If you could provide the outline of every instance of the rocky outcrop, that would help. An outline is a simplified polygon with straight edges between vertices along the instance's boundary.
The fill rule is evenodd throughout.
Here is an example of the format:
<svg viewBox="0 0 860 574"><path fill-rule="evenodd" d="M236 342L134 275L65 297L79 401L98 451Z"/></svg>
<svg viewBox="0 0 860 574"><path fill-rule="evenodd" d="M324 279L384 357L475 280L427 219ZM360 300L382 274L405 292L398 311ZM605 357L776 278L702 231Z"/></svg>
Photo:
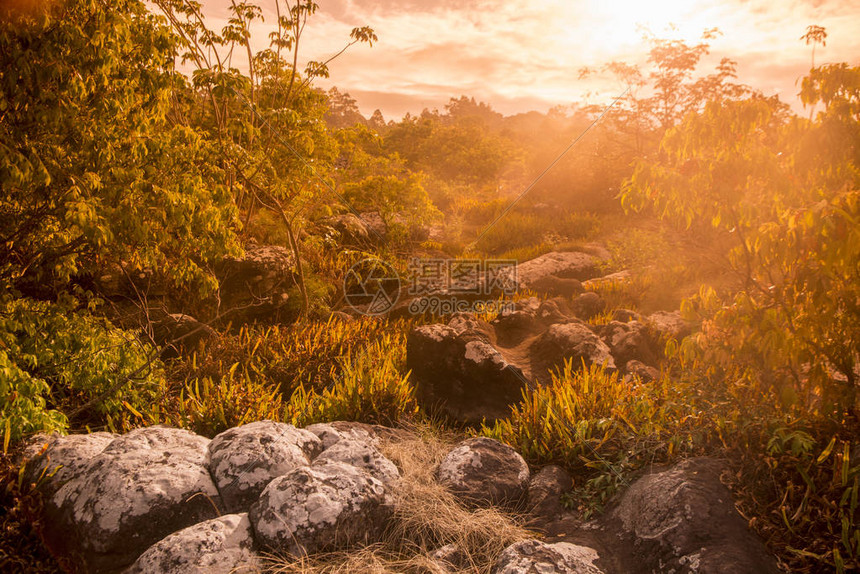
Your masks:
<svg viewBox="0 0 860 574"><path fill-rule="evenodd" d="M437 477L440 482L461 499L471 504L490 504L504 506L515 506L525 498L530 476L529 468L521 456L509 446L489 438L480 437L465 440L446 455L437 471Z"/></svg>
<svg viewBox="0 0 860 574"><path fill-rule="evenodd" d="M258 542L265 548L273 552L285 552L298 556L325 550L341 549L356 544L374 542L382 532L393 512L393 504L382 482L362 470L341 462L326 463L298 469L269 483L257 502L251 508L250 517Z"/></svg>
<svg viewBox="0 0 860 574"><path fill-rule="evenodd" d="M281 318L289 297L287 292L296 285L294 273L294 258L289 250L281 246L251 244L247 246L243 258L226 258L216 270L220 285L220 313L229 313L226 318L234 322L275 321Z"/></svg>
<svg viewBox="0 0 860 574"><path fill-rule="evenodd" d="M507 417L511 406L521 399L523 388L536 384L549 384L552 370L561 369L568 360L576 368L599 365L633 375L646 382L656 378L660 352L659 336L632 311L615 312L616 319L603 326L592 325L579 318L599 311L603 303L595 293L585 293L573 299L555 298L542 301L534 297L521 300L506 308L489 324L468 313L454 314L446 323L417 326L407 337L407 366L411 371L419 403L426 409L458 422L476 425L483 421Z"/></svg>
<svg viewBox="0 0 860 574"><path fill-rule="evenodd" d="M520 368L511 364L492 344L488 336L489 327L484 324L477 327L454 324L420 326L412 330L407 337L407 368L411 370L419 402L428 409L456 421L478 424L485 418L491 419L505 417L509 411L509 405L518 401L521 396L521 390L526 381Z"/></svg>
<svg viewBox="0 0 860 574"><path fill-rule="evenodd" d="M269 421L260 421L230 429L214 437L208 447L208 465L228 512L240 512L249 508L270 481L300 467L305 466L322 451L322 444L317 436L306 430L297 429L291 425Z"/></svg>
<svg viewBox="0 0 860 574"><path fill-rule="evenodd" d="M551 252L518 264L515 271L517 288L521 291L527 289L542 293L552 295L570 295L578 293L583 290L581 282L598 276L598 259L588 254L580 252Z"/></svg>
<svg viewBox="0 0 860 574"><path fill-rule="evenodd" d="M397 481L400 471L373 446L378 440L360 425L349 423L316 426L316 430L339 434L325 455L323 442L315 433L282 423L262 421L231 429L210 440L184 430L159 427L139 429L121 436L104 433L63 437L56 435L35 437L25 449L24 479L38 488L44 497L43 535L53 553L69 570L102 573L120 572L137 560L132 572L214 572L254 566L256 561L246 513L254 507L254 529L259 528L266 536L304 540L319 549L334 529L340 533L331 544L372 536L391 510L386 485ZM274 534L280 516L273 499L287 495L283 484L290 483L294 497L302 502L290 510L295 532ZM260 495L278 480L281 488L273 487L267 498ZM301 554L300 542L291 548ZM218 518L225 510L235 514Z"/></svg>
<svg viewBox="0 0 860 574"><path fill-rule="evenodd" d="M597 552L590 548L563 542L550 544L536 540L526 540L514 544L505 549L499 557L491 573L496 574L603 574L603 571L593 564L599 557Z"/></svg>
<svg viewBox="0 0 860 574"><path fill-rule="evenodd" d="M621 533L621 538L635 545L635 556L643 567L640 572L693 572L704 574L731 572L742 573L778 573L775 562L761 543L749 531L746 524L735 508L730 491L719 481L723 465L717 460L700 458L686 460L669 469L644 476L631 485L608 516L604 530Z"/></svg>
<svg viewBox="0 0 860 574"><path fill-rule="evenodd" d="M56 554L69 557L78 568L93 572L114 572L134 561L142 551L165 536L185 527L218 516L221 505L220 497L205 465L208 440L183 430L152 427L133 431L110 441L101 452L78 465L74 472L64 476L65 480L45 502L46 523L45 540Z"/></svg>
<svg viewBox="0 0 860 574"><path fill-rule="evenodd" d="M37 485L43 495L42 533L66 570L99 573L257 572L261 554L288 554L300 559L319 551L344 550L378 542L391 520L398 520L396 489L404 484L395 465L381 454L397 446L405 431L345 422L315 425L303 431L281 423L262 421L227 431L211 441L184 430L152 427L120 435L39 436L24 448L29 460L23 471L24 480ZM470 438L452 447L435 470L435 479L469 507L480 509L492 505L529 511L532 527L540 528L554 544L533 540L518 541L506 549L495 564L472 564L473 556L451 543L419 557L435 571L458 571L477 568L502 573L584 572L677 573L777 573L775 562L735 509L729 490L719 481L724 465L712 459L692 459L642 475L613 501L603 516L585 524L561 505L560 496L571 487L571 478L561 467L547 466L531 477L524 459L511 448L489 438ZM222 514L232 483L226 477L251 487L240 490L233 503L245 507L232 514ZM261 494L250 504L244 494L265 484ZM457 325L482 326L464 315Z"/></svg>
<svg viewBox="0 0 860 574"><path fill-rule="evenodd" d="M257 555L253 550L254 543L251 526L247 513L226 515L191 526L170 535L153 545L142 554L125 574L256 574L262 571L262 565Z"/></svg>
<svg viewBox="0 0 860 574"><path fill-rule="evenodd" d="M561 365L567 360L573 361L574 365L584 364L585 366L598 365L603 365L608 369L615 369L616 365L609 346L597 336L586 323L576 320L567 323L552 325L534 345L535 353L547 364Z"/></svg>

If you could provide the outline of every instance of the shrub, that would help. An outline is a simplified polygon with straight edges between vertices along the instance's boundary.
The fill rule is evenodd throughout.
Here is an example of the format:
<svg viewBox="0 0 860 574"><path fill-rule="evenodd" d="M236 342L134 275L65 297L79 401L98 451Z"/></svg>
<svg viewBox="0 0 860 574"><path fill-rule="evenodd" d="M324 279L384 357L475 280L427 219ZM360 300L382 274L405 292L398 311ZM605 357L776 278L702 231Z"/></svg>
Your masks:
<svg viewBox="0 0 860 574"><path fill-rule="evenodd" d="M404 372L405 358L405 337L398 333L384 336L353 356L347 355L339 360L339 368L330 387L317 391L300 385L293 394L287 408L285 418L299 427L318 422L328 422L336 420L345 420L387 425L394 424L406 415L415 414L417 410L414 399L414 389L408 382L409 374Z"/></svg>
<svg viewBox="0 0 860 574"><path fill-rule="evenodd" d="M701 439L693 431L695 421L702 416L690 405L684 403L667 381L642 384L636 381L627 381L597 365L578 369L568 360L563 369L552 374L552 384L523 391L523 401L511 408L511 416L490 426L482 426L481 433L513 446L532 464L558 463L590 479L584 488L589 494L582 498L606 500L621 484L626 483L625 475L647 463L668 460L691 447Z"/></svg>
<svg viewBox="0 0 860 574"><path fill-rule="evenodd" d="M155 359L155 352L137 339L133 333L115 328L106 320L95 317L84 311L71 311L71 302L50 303L25 299L4 302L0 308L0 419L12 441L39 431L65 431L70 423L64 413L76 412L78 420L73 422L124 428L130 423L129 414L152 401L165 384L161 363Z"/></svg>

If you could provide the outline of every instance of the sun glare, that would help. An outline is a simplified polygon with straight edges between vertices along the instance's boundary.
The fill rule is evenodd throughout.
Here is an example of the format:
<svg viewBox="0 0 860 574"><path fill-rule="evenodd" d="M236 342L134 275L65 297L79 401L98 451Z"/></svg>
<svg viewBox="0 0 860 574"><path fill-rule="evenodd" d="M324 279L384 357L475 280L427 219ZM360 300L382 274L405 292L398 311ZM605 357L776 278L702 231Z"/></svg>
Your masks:
<svg viewBox="0 0 860 574"><path fill-rule="evenodd" d="M607 41L620 38L639 39L646 30L656 34L668 35L681 39L690 41L699 37L704 27L709 25L702 21L701 3L688 0L652 0L646 3L639 0L619 0L621 1L603 3L596 8L601 21L611 26L613 34Z"/></svg>

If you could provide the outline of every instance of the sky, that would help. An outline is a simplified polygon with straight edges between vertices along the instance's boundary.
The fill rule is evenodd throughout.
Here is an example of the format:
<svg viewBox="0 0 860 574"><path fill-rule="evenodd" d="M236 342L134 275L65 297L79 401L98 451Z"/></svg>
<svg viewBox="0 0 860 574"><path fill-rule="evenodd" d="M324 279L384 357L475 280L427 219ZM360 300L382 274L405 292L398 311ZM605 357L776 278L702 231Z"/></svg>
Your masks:
<svg viewBox="0 0 860 574"><path fill-rule="evenodd" d="M613 60L637 65L647 74L648 43L643 37L643 28L658 36L697 42L705 29L717 27L722 34L711 42L711 53L702 61L702 69L710 72L723 56L737 61L739 80L770 95L776 94L800 112L797 82L810 68L812 48L800 39L811 23L827 28L826 46L816 47L815 64L845 61L860 66L860 0L603 0L599 2L576 0L318 0L319 10L309 21L301 42L301 60L325 60L346 45L352 27L371 26L379 38L372 46L356 44L330 64L330 78L315 82L321 88L335 86L353 96L366 117L378 108L387 119L398 119L408 112L418 114L425 108L442 110L450 98L465 95L487 103L505 115L574 104L607 104L625 88L607 72L581 79L579 72L582 67L598 68ZM267 48L267 34L275 20L273 0L258 0L265 19L253 29L254 48ZM229 0L201 0L210 26L218 30L226 19Z"/></svg>

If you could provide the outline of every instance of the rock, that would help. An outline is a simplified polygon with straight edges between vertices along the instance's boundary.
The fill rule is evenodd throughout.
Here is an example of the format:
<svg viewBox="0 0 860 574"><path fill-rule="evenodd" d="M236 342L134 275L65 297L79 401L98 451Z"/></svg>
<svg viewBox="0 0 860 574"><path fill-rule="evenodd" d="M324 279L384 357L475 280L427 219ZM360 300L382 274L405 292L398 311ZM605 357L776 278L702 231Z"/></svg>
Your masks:
<svg viewBox="0 0 860 574"><path fill-rule="evenodd" d="M659 338L663 340L674 339L679 340L691 333L691 329L690 324L683 319L680 311L667 312L665 311L658 311L648 316L647 320L651 326L657 333Z"/></svg>
<svg viewBox="0 0 860 574"><path fill-rule="evenodd" d="M346 426L341 422L333 423L319 423L306 427L306 430L317 436L321 441L323 450L328 449L339 441L345 438L352 441L366 442L372 446L377 446L379 442L378 438L372 435L370 431L360 427L347 424Z"/></svg>
<svg viewBox="0 0 860 574"><path fill-rule="evenodd" d="M623 365L630 361L636 360L649 365L653 365L657 363L658 352L644 325L637 321L624 322L612 321L600 329L601 336L608 345L614 358L619 364Z"/></svg>
<svg viewBox="0 0 860 574"><path fill-rule="evenodd" d="M326 464L332 462L336 462L348 464L366 471L372 476L387 485L396 481L401 477L396 465L386 457L367 441L354 440L349 438L343 438L325 450L314 462L314 465Z"/></svg>
<svg viewBox="0 0 860 574"><path fill-rule="evenodd" d="M478 437L465 440L448 453L437 470L437 480L461 499L471 504L487 503L504 506L516 506L525 496L530 475L528 467L524 460L514 449L495 440L484 437Z"/></svg>
<svg viewBox="0 0 860 574"><path fill-rule="evenodd" d="M572 360L574 367L582 362L587 366L594 365L604 365L608 369L615 369L616 365L609 348L586 324L576 319L568 323L552 325L533 346L534 353L542 358L545 363L558 365L567 360Z"/></svg>
<svg viewBox="0 0 860 574"><path fill-rule="evenodd" d="M245 255L241 258L226 258L215 270L220 283L221 313L230 311L229 320L241 320L246 322L261 321L271 322L279 320L289 297L287 292L296 285L294 274L294 259L290 250L279 246L253 244L246 247Z"/></svg>
<svg viewBox="0 0 860 574"><path fill-rule="evenodd" d="M583 281L583 288L587 290L592 290L607 286L616 285L628 285L632 279L632 273L628 270L624 270L600 277L595 277L586 281Z"/></svg>
<svg viewBox="0 0 860 574"><path fill-rule="evenodd" d="M393 511L393 504L386 493L384 485L365 471L344 463L331 462L311 467L299 468L270 482L249 514L258 543L272 552L288 552L298 557L325 550L341 549L354 544L368 544L377 541Z"/></svg>
<svg viewBox="0 0 860 574"><path fill-rule="evenodd" d="M407 337L407 368L411 370L419 404L427 410L466 424L479 424L486 419L504 418L509 412L509 405L519 402L522 387L528 383L521 370L508 362L505 358L489 341L485 330L469 328L459 331L449 325L434 324L415 327Z"/></svg>
<svg viewBox="0 0 860 574"><path fill-rule="evenodd" d="M527 508L534 515L549 518L561 514L564 510L561 501L561 496L572 488L573 482L570 474L560 466L554 465L547 465L536 474L532 476L528 487Z"/></svg>
<svg viewBox="0 0 860 574"><path fill-rule="evenodd" d="M379 212L363 212L358 215L367 230L370 240L375 244L383 244L387 238L388 232L388 227L383 218Z"/></svg>
<svg viewBox="0 0 860 574"><path fill-rule="evenodd" d="M143 553L125 574L250 574L260 572L262 568L261 562L253 551L253 541L251 525L247 514L229 514L193 525L170 535L155 544Z"/></svg>
<svg viewBox="0 0 860 574"><path fill-rule="evenodd" d="M171 349L164 351L163 358L170 358L178 356L184 351L197 349L201 342L214 338L218 334L208 325L201 322L189 315L179 313L167 315L154 324L154 341L159 346L170 345Z"/></svg>
<svg viewBox="0 0 860 574"><path fill-rule="evenodd" d="M24 462L24 482L37 485L45 497L51 497L60 486L79 474L82 468L94 457L102 452L117 436L106 431L89 434L64 436L57 434L46 435L42 434L37 435L28 440L24 448L23 456Z"/></svg>
<svg viewBox="0 0 860 574"><path fill-rule="evenodd" d="M572 279L580 282L597 276L597 259L588 254L579 252L551 252L525 262L518 264L516 268L516 280L519 290L527 289L538 290L537 285L558 285L563 283L553 283L553 279ZM581 290L582 285L575 287Z"/></svg>
<svg viewBox="0 0 860 574"><path fill-rule="evenodd" d="M326 219L321 222L323 226L327 227L337 235L338 242L342 245L353 246L365 246L371 243L368 228L364 221L352 213L347 213L334 216Z"/></svg>
<svg viewBox="0 0 860 574"><path fill-rule="evenodd" d="M602 570L595 566L594 562L599 559L598 553L590 548L565 542L550 544L535 540L526 540L515 543L504 550L499 557L492 571L493 574L602 574Z"/></svg>
<svg viewBox="0 0 860 574"><path fill-rule="evenodd" d="M429 558L447 572L459 572L468 569L470 565L470 561L468 555L460 548L454 544L448 544L435 550L429 554Z"/></svg>
<svg viewBox="0 0 860 574"><path fill-rule="evenodd" d="M322 443L317 436L306 430L300 430L289 424L270 421L259 421L230 429L214 437L208 447L208 465L228 512L240 512L247 511L270 481L299 467L309 465L311 460L322 451Z"/></svg>
<svg viewBox="0 0 860 574"><path fill-rule="evenodd" d="M632 321L637 321L641 322L643 318L640 314L634 311L626 309L616 309L612 315L612 320L617 321L622 323L626 323Z"/></svg>
<svg viewBox="0 0 860 574"><path fill-rule="evenodd" d="M644 572L697 572L701 574L732 572L745 573L777 573L776 563L761 543L747 528L746 522L736 511L730 491L719 481L723 465L714 459L699 458L686 460L667 470L644 476L632 484L609 515L612 521L608 528L624 532L637 546L637 555L642 562Z"/></svg>
<svg viewBox="0 0 860 574"><path fill-rule="evenodd" d="M597 293L591 292L586 292L575 298L571 304L571 308L576 317L587 320L601 313L605 308L605 303Z"/></svg>
<svg viewBox="0 0 860 574"><path fill-rule="evenodd" d="M187 431L160 427L151 427L133 431L108 443L102 451L83 462L45 502L44 538L54 554L73 564L75 568L90 572L115 572L130 564L146 549L169 534L186 527L217 516L221 505L220 497L205 465L209 440Z"/></svg>
<svg viewBox="0 0 860 574"><path fill-rule="evenodd" d="M630 377L638 377L640 381L647 383L659 379L660 372L655 368L636 360L631 360L626 363L624 370L626 372L625 379L630 380Z"/></svg>
<svg viewBox="0 0 860 574"><path fill-rule="evenodd" d="M558 277L554 275L550 275L533 280L528 285L528 289L539 293L556 296L570 297L582 293L584 289L581 281L571 278Z"/></svg>

